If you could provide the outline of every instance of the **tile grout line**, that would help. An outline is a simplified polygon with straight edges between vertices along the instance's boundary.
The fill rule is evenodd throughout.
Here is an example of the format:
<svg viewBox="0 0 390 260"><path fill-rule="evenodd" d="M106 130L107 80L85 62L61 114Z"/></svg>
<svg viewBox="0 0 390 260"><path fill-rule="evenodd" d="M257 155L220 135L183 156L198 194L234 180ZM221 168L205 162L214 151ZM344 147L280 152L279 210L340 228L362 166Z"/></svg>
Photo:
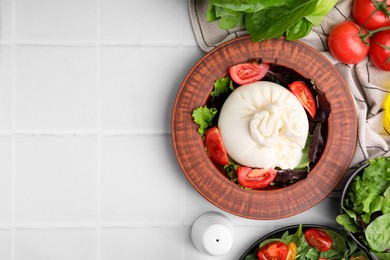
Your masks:
<svg viewBox="0 0 390 260"><path fill-rule="evenodd" d="M10 260L16 260L16 137L14 134L16 127L16 47L15 43L16 35L16 0L11 0L11 9L12 7L11 16L12 21L11 24L11 53L12 57L11 72L12 74L11 79L12 95L11 93L12 106L11 111L12 115L11 130L11 190L11 221L10 244Z"/></svg>
<svg viewBox="0 0 390 260"><path fill-rule="evenodd" d="M127 41L118 42L114 41L101 41L100 39L98 43L91 41L92 42L84 41L29 41L25 40L21 41L14 40L10 41L0 41L0 46L7 46L11 45L22 46L32 46L55 47L59 47L57 46L66 47L94 47L98 46L105 47L144 47L148 48L163 47L176 47L180 46L189 47L197 47L196 44L185 43L181 41L173 42L163 42L139 43Z"/></svg>
<svg viewBox="0 0 390 260"><path fill-rule="evenodd" d="M102 256L101 257L102 237L101 239L102 228L101 224L102 220L101 218L102 212L102 165L101 161L102 159L102 135L100 131L101 127L101 114L102 109L101 88L101 33L101 0L96 0L96 11L97 41L97 45L96 49L97 57L97 64L96 73L97 71L96 80L96 105L97 107L96 112L97 130L98 134L97 137L97 154L96 152L97 160L97 182L96 192L97 200L97 223L96 227L97 237L97 260L101 260Z"/></svg>

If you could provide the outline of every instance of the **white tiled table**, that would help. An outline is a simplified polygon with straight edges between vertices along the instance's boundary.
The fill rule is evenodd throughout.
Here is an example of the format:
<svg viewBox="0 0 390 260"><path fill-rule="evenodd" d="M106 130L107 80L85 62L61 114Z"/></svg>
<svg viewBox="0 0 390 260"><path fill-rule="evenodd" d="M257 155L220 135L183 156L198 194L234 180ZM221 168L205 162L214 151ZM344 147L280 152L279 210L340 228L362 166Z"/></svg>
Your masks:
<svg viewBox="0 0 390 260"><path fill-rule="evenodd" d="M173 151L170 134L171 112L176 92L189 69L204 54L196 44L189 21L187 0L0 0L0 260L79 259L84 260L161 259L236 259L259 237L277 228L292 224L313 223L335 226L334 218L337 214L337 200L328 198L310 210L290 218L273 221L248 220L223 212L235 225L234 245L225 257L211 257L197 251L190 240L191 225L197 217L208 211L220 211L195 191L179 168Z"/></svg>

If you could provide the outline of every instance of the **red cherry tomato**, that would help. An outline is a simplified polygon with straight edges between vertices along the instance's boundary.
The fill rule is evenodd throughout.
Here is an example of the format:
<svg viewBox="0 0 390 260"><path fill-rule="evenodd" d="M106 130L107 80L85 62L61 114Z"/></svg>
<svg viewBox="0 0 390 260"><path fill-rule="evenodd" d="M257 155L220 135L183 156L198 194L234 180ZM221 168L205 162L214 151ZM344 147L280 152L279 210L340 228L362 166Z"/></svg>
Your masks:
<svg viewBox="0 0 390 260"><path fill-rule="evenodd" d="M370 40L368 37L365 44L360 36L365 34L365 30L360 28L358 25L351 21L344 21L332 28L329 34L328 41L328 46L331 53L336 59L343 63L348 64L356 64L365 58L369 51L369 46ZM360 32L362 29L362 33Z"/></svg>
<svg viewBox="0 0 390 260"><path fill-rule="evenodd" d="M307 230L304 232L305 239L309 246L313 247L317 249L322 252L324 252L330 250L332 245L332 238L324 231L316 228L312 228Z"/></svg>
<svg viewBox="0 0 390 260"><path fill-rule="evenodd" d="M371 42L371 46L369 51L369 55L372 62L377 68L387 71L390 71L390 30L385 30L387 31L382 31L375 34Z"/></svg>
<svg viewBox="0 0 390 260"><path fill-rule="evenodd" d="M286 245L283 242L279 241L274 241L266 244L260 248L257 255L259 260L284 260L286 259L288 250Z"/></svg>
<svg viewBox="0 0 390 260"><path fill-rule="evenodd" d="M208 150L212 159L217 163L223 165L228 165L229 161L227 153L221 138L219 131L217 127L213 127L209 129L208 129L205 134L205 143L206 147Z"/></svg>
<svg viewBox="0 0 390 260"><path fill-rule="evenodd" d="M390 25L390 20L388 16L381 10L379 6L385 10L387 9L390 13L390 0L384 1L380 0L375 2L378 7L378 11L372 0L354 0L352 7L352 14L354 19L357 24L369 30L373 30L377 29L381 27L388 26Z"/></svg>
<svg viewBox="0 0 390 260"><path fill-rule="evenodd" d="M276 178L277 174L277 170L271 168L265 169L258 169L260 168L253 169L249 167L243 166L239 166L237 169L237 174L238 182L243 186L248 188L257 189L264 188L268 186Z"/></svg>
<svg viewBox="0 0 390 260"><path fill-rule="evenodd" d="M296 81L289 85L291 92L295 95L302 105L310 115L313 119L315 117L316 111L316 102L312 93L307 85L302 81Z"/></svg>
<svg viewBox="0 0 390 260"><path fill-rule="evenodd" d="M243 64L238 64L233 66L229 68L229 74L233 81L240 85L242 85L254 82L259 80L263 78L267 72L269 68L269 65L264 63L259 64L257 63L241 63Z"/></svg>

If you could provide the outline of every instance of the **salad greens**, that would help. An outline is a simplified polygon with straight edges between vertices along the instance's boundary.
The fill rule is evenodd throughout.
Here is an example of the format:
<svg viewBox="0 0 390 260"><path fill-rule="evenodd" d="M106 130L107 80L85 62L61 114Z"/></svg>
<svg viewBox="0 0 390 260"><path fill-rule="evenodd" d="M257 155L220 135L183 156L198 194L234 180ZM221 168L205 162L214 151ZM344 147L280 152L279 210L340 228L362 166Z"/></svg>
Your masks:
<svg viewBox="0 0 390 260"><path fill-rule="evenodd" d="M206 18L208 22L218 21L220 29L230 29L241 26L247 29L248 33L251 35L252 41L258 41L285 36L287 40L293 40L302 38L309 34L313 26L318 26L327 13L332 9L338 0L209 0L208 8Z"/></svg>
<svg viewBox="0 0 390 260"><path fill-rule="evenodd" d="M212 123L213 119L218 111L217 109L213 108L208 108L207 106L203 106L195 109L192 114L194 121L195 122L199 125L198 130L199 134L203 137L207 128L209 128Z"/></svg>
<svg viewBox="0 0 390 260"><path fill-rule="evenodd" d="M359 259L368 259L367 255L363 249L359 248L357 244L343 231L337 232L331 229L327 228L317 228L327 233L332 239L332 245L331 249L324 252L321 252L317 249L313 247L309 246L305 238L304 233L303 226L299 225L295 233L290 234L289 230L285 231L281 236L275 236L271 238L267 239L263 241L259 244L258 248L260 248L268 243L275 241L281 241L287 245L292 241L296 246L296 254L295 259L299 259L306 260L306 259L315 260L320 258L325 259L352 259L349 257L366 257L364 258L356 258ZM257 250L244 257L244 260L257 260Z"/></svg>
<svg viewBox="0 0 390 260"><path fill-rule="evenodd" d="M390 158L384 157L380 157L375 159L371 159L368 166L364 169L363 173L355 178L346 194L344 208L345 213L337 216L336 221L347 230L357 235L361 241L369 247L373 253L381 257L381 259L390 259Z"/></svg>
<svg viewBox="0 0 390 260"><path fill-rule="evenodd" d="M279 84L289 89L288 84L297 80L305 81L307 85L317 100L317 113L314 119L308 116L309 123L310 127L308 137L304 148L302 151L302 157L301 161L295 169L278 169L277 177L272 185L281 187L289 185L305 178L312 167L319 159L325 144L324 138L327 129L325 123L331 110L330 104L324 94L317 90L314 83L310 80L305 78L290 68L275 64L269 64L270 66L268 71L262 80L274 82ZM193 110L192 115L194 122L198 124L198 131L202 138L203 138L207 129L217 125L219 113L225 100L239 85L234 82L229 75L220 78L215 81L208 100L204 106L198 107ZM223 167L224 172L230 180L240 186L237 177L236 170L241 165L229 158L229 164ZM254 62L261 63L261 59L249 59L248 62Z"/></svg>

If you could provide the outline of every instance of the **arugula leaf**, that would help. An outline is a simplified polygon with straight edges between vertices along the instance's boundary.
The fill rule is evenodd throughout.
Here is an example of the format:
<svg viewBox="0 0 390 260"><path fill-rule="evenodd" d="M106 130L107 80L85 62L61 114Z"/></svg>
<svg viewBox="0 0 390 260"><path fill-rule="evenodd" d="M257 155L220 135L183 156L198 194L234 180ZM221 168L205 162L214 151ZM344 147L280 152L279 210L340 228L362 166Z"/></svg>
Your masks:
<svg viewBox="0 0 390 260"><path fill-rule="evenodd" d="M250 13L245 16L245 24L248 31L251 36L252 40L256 42L261 40L265 40L273 38L277 38L283 35L287 30L301 19L306 16L312 13L315 9L319 0L297 0L292 3L294 4L289 4L278 7L273 7L253 13Z"/></svg>
<svg viewBox="0 0 390 260"><path fill-rule="evenodd" d="M202 106L204 107L199 107L193 110L192 115L194 122L198 124L199 126L198 130L199 134L203 137L207 128L211 126L212 122L213 119L218 111L214 108L207 108L207 106Z"/></svg>
<svg viewBox="0 0 390 260"><path fill-rule="evenodd" d="M228 165L224 166L224 169L227 175L230 179L232 181L238 184L238 180L236 171L239 166L239 164L231 160L230 160Z"/></svg>
<svg viewBox="0 0 390 260"><path fill-rule="evenodd" d="M302 157L300 163L294 168L297 169L307 169L309 172L310 170L310 163L311 161L309 157L310 148L312 141L312 136L310 135L308 135L305 145L305 146L302 151Z"/></svg>

